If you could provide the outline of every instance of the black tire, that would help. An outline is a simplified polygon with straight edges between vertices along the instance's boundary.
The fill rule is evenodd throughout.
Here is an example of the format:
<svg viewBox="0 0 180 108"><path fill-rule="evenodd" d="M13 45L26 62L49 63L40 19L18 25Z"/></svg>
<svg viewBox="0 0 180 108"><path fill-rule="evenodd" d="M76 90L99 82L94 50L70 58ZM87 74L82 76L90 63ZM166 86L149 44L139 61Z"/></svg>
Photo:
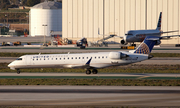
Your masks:
<svg viewBox="0 0 180 108"><path fill-rule="evenodd" d="M92 72L93 74L97 74L98 73L97 69L93 69Z"/></svg>
<svg viewBox="0 0 180 108"><path fill-rule="evenodd" d="M85 49L85 46L80 46L80 49Z"/></svg>
<svg viewBox="0 0 180 108"><path fill-rule="evenodd" d="M91 72L90 70L86 70L86 74L88 75L92 73Z"/></svg>
<svg viewBox="0 0 180 108"><path fill-rule="evenodd" d="M130 45L136 47L136 44L135 44Z"/></svg>
<svg viewBox="0 0 180 108"><path fill-rule="evenodd" d="M20 70L18 68L17 70L17 74L20 74Z"/></svg>

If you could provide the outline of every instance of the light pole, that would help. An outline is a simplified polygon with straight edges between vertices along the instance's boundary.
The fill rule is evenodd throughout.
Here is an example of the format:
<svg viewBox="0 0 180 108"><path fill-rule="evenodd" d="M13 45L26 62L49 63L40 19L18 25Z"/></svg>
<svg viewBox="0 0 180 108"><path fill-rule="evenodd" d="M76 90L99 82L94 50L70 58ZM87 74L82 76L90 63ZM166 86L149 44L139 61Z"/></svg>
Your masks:
<svg viewBox="0 0 180 108"><path fill-rule="evenodd" d="M29 15L26 15L27 19L27 23L28 25L28 21Z"/></svg>
<svg viewBox="0 0 180 108"><path fill-rule="evenodd" d="M43 24L42 26L44 26L44 46L45 44L45 26L47 26L47 24Z"/></svg>
<svg viewBox="0 0 180 108"><path fill-rule="evenodd" d="M5 29L6 27L5 20L7 16L5 13L4 22L4 35L5 33Z"/></svg>
<svg viewBox="0 0 180 108"><path fill-rule="evenodd" d="M7 16L5 13L4 24L5 27L5 20Z"/></svg>

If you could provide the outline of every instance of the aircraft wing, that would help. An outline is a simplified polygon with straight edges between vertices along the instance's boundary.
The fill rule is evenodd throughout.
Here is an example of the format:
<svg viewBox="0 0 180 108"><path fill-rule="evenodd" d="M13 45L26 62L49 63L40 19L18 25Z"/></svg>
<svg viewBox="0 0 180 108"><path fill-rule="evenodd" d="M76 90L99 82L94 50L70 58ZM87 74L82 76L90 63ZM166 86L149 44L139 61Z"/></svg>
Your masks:
<svg viewBox="0 0 180 108"><path fill-rule="evenodd" d="M178 32L180 30L175 30L177 31L173 31L161 32L164 33L169 33L174 32Z"/></svg>
<svg viewBox="0 0 180 108"><path fill-rule="evenodd" d="M73 65L67 65L64 67L71 68L82 68L86 69L95 68L95 67L90 66L90 63L92 59L92 57L91 57L86 64L82 65L75 64Z"/></svg>
<svg viewBox="0 0 180 108"><path fill-rule="evenodd" d="M172 31L160 32L162 34L167 33L178 32L180 30L175 30L177 31ZM160 33L145 33L142 35L153 35L158 34Z"/></svg>
<svg viewBox="0 0 180 108"><path fill-rule="evenodd" d="M162 36L161 35L162 39L167 39L171 37L176 37L180 36L180 35L171 35L169 36Z"/></svg>
<svg viewBox="0 0 180 108"><path fill-rule="evenodd" d="M100 33L98 28L98 35L107 36L113 37L116 36L114 37L124 38L124 36L118 36L115 34L108 35L100 34Z"/></svg>
<svg viewBox="0 0 180 108"><path fill-rule="evenodd" d="M124 36L123 36L117 36L115 37L124 38Z"/></svg>

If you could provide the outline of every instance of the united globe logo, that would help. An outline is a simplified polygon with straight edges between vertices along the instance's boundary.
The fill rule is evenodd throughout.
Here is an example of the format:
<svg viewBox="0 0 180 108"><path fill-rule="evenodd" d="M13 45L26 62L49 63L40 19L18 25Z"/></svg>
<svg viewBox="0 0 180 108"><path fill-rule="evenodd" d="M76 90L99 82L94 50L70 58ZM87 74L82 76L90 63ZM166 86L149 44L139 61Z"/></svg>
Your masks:
<svg viewBox="0 0 180 108"><path fill-rule="evenodd" d="M149 47L146 45L148 44L142 43L139 48L135 51L135 53L144 54L149 54L150 52Z"/></svg>

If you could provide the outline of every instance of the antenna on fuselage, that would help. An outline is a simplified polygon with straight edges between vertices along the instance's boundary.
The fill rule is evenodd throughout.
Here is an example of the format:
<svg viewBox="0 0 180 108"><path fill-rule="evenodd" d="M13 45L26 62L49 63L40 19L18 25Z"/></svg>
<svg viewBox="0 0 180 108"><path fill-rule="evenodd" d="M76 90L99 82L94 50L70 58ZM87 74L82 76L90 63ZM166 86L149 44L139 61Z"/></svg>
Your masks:
<svg viewBox="0 0 180 108"><path fill-rule="evenodd" d="M41 55L41 52L38 54Z"/></svg>

